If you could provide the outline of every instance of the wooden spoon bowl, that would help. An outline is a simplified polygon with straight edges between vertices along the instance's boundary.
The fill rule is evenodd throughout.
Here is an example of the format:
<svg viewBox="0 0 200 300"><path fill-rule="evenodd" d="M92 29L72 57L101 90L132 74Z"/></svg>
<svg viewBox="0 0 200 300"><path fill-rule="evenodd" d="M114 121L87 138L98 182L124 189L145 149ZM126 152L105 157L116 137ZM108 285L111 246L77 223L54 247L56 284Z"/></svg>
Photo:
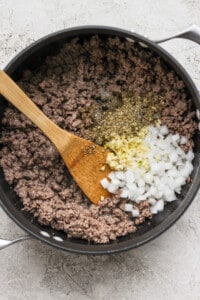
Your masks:
<svg viewBox="0 0 200 300"><path fill-rule="evenodd" d="M0 70L0 93L12 104L32 121L36 125L40 128L43 132L52 142L56 147L64 161L67 167L74 179L85 194L93 203L97 204L102 197L105 198L109 196L108 190L103 189L100 183L100 180L107 176L110 171L110 169L106 163L106 159L108 151L102 147L88 140L86 140L70 133L62 129L53 122L45 115L4 71Z"/></svg>

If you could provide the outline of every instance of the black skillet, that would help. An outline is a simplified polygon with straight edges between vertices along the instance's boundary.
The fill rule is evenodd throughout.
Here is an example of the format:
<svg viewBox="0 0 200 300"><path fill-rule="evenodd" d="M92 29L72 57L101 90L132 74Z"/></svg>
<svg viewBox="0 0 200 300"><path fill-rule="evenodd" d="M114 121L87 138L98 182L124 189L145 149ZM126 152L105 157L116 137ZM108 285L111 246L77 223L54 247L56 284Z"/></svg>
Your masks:
<svg viewBox="0 0 200 300"><path fill-rule="evenodd" d="M0 204L5 211L11 218L16 223L30 235L12 241L4 240L0 240L0 250L13 243L29 238L36 238L50 245L63 250L81 254L108 254L125 251L142 245L157 237L175 223L188 207L197 193L200 181L200 166L199 162L200 154L200 136L197 132L194 139L195 145L194 149L195 155L194 162L194 170L192 174L193 181L191 185L187 184L182 190L181 197L176 201L168 204L163 212L153 217L150 222L146 222L139 227L136 233L117 239L117 241L104 245L100 245L90 244L83 240L67 238L65 234L52 229L49 227L41 226L36 219L28 213L21 210L22 205L18 197L5 181L2 170L0 168ZM195 86L190 77L181 65L167 52L156 43L144 37L132 32L116 28L101 26L83 26L59 31L44 37L29 46L18 54L4 69L14 80L18 80L22 74L23 70L29 68L34 69L41 65L45 57L54 53L66 42L75 37L84 38L96 34L102 35L100 37L113 36L117 36L130 39L140 43L144 47L148 47L155 53L163 59L168 68L173 69L184 82L188 93L193 100L194 107L200 110L200 96ZM183 37L194 41L200 44L200 29L194 25L188 29L178 34L163 41L176 37ZM1 97L0 100L0 120L8 103Z"/></svg>

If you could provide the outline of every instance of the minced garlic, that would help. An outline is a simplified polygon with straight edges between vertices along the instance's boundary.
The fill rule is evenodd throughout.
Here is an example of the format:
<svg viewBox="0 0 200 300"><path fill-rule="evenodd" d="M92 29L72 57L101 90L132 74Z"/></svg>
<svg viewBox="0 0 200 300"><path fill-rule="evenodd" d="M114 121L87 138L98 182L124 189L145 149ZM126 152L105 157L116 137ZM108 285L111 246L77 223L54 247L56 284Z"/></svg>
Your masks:
<svg viewBox="0 0 200 300"><path fill-rule="evenodd" d="M114 138L109 142L105 144L105 147L110 149L112 152L109 153L107 157L107 162L111 168L111 169L116 170L123 170L127 168L128 167L134 169L139 167L144 169L146 172L149 168L149 163L147 158L147 154L149 150L148 147L143 144L143 140L145 137L147 132L147 128L143 127L137 136L129 137L128 138L124 136L117 136Z"/></svg>

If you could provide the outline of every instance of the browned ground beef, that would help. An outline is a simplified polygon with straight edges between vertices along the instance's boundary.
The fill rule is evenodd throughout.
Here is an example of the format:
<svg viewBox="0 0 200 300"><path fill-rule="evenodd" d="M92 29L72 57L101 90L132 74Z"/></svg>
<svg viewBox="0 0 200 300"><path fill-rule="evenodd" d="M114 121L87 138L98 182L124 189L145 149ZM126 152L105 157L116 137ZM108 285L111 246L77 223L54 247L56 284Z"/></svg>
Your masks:
<svg viewBox="0 0 200 300"><path fill-rule="evenodd" d="M134 44L116 37L103 40L97 36L81 41L77 38L66 44L57 55L48 57L44 63L37 72L25 71L23 77L18 83L22 88L49 118L61 127L80 136L85 136L85 130L94 124L90 112L96 101L108 99L112 93L131 92L146 93L150 96L159 95L165 99L165 107L163 111L161 121L168 126L172 132L177 132L188 137L189 141L185 148L185 152L193 146L192 136L196 128L196 124L191 107L191 101L186 94L184 84L176 74L166 66L164 62L149 50L141 48L138 44ZM66 173L64 164L55 148L39 129L34 126L30 121L10 105L6 110L3 122L3 129L1 139L2 148L0 152L0 165L3 169L6 179L20 197L26 211L30 211L42 224L49 225L56 229L65 231L69 237L81 238L98 243L106 243L136 230L136 226L147 218L151 217L148 202L144 200L139 206L141 216L133 220L123 209L124 201L117 195L111 199L102 200L97 207L88 201L74 182Z"/></svg>

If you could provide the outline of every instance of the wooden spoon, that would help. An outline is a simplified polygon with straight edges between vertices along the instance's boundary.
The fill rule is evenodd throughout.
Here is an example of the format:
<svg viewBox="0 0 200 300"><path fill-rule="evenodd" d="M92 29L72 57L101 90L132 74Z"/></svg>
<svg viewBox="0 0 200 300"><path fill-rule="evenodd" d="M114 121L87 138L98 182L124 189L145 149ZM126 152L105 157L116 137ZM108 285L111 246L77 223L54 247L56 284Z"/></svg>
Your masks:
<svg viewBox="0 0 200 300"><path fill-rule="evenodd" d="M105 164L108 151L102 147L92 142L79 137L64 130L59 127L43 114L43 113L17 85L4 71L0 70L0 93L11 103L31 120L35 124L40 128L43 132L52 142L56 147L59 152L72 176L85 194L93 203L97 204L101 197L107 198L109 195L108 191L103 188L100 183L100 180L107 176L110 171L109 167ZM44 154L44 160L45 158L45 152Z"/></svg>

